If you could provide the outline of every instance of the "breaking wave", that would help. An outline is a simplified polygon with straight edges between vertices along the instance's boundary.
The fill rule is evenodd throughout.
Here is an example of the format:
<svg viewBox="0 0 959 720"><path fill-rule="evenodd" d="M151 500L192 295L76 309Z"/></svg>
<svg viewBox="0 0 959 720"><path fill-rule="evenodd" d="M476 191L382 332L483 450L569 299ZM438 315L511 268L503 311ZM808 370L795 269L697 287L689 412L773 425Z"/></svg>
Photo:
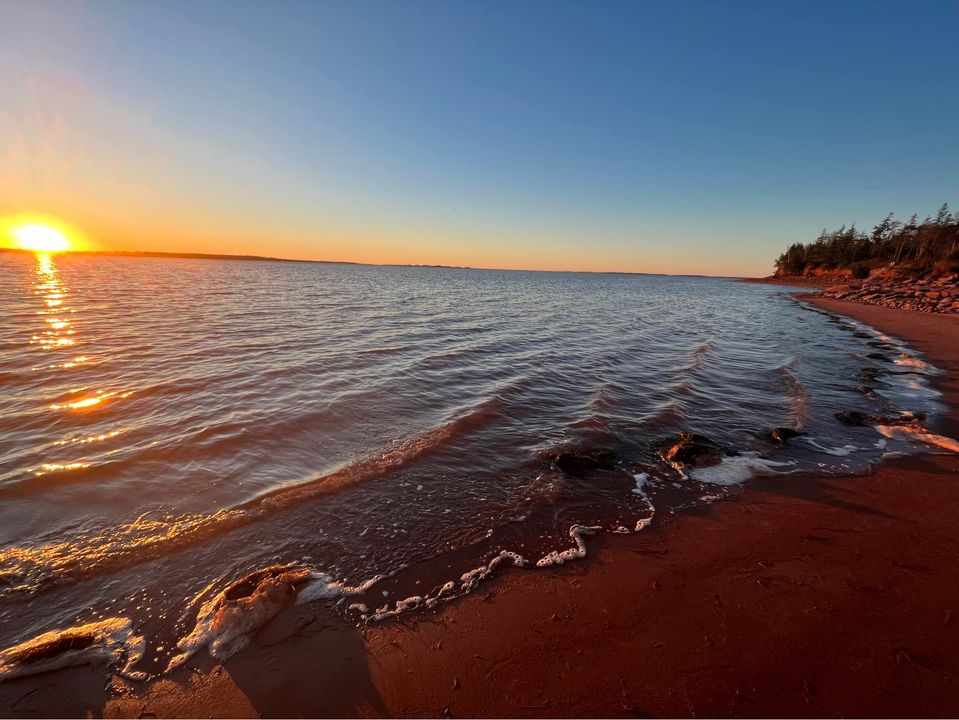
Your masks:
<svg viewBox="0 0 959 720"><path fill-rule="evenodd" d="M94 664L103 664L115 669L123 676L133 679L143 679L144 674L131 669L142 658L145 646L144 639L134 633L131 620L126 618L110 618L104 620L61 630L49 631L0 652L0 681L81 665Z"/></svg>
<svg viewBox="0 0 959 720"><path fill-rule="evenodd" d="M80 579L130 566L172 553L264 518L269 515L322 495L336 493L349 486L370 480L415 461L451 442L460 435L495 417L500 400L492 399L473 408L424 435L404 442L389 450L348 463L341 468L306 481L275 489L238 506L213 513L180 514L167 512L146 512L129 522L52 542L30 546L10 546L0 551L0 596L16 594L28 596L49 585Z"/></svg>

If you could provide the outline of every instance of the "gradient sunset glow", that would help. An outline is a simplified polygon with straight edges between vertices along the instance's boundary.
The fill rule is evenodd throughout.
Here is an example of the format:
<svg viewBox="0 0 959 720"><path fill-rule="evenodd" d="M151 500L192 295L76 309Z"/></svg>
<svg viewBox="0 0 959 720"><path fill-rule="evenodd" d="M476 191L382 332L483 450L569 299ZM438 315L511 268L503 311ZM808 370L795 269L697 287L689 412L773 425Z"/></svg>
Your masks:
<svg viewBox="0 0 959 720"><path fill-rule="evenodd" d="M511 268L765 275L780 248L832 227L952 200L959 186L955 94L951 29L959 18L955 4L932 5L913 19L908 4L789 6L770 4L621 4L598 11L584 4L324 3L58 3L10 1L0 6L0 39L6 48L0 78L5 107L0 116L0 219L36 213L82 230L86 249L267 255L303 259ZM904 54L874 38L895 36L907 22L925 41ZM921 113L909 101L885 102L889 87L923 101ZM24 244L5 233L0 242L15 248Z"/></svg>

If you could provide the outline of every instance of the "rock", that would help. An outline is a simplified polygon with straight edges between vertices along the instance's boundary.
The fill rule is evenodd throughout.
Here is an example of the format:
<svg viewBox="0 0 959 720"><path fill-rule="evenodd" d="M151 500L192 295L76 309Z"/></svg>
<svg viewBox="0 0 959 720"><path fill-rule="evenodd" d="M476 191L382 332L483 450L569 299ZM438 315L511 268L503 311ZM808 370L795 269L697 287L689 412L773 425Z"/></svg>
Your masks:
<svg viewBox="0 0 959 720"><path fill-rule="evenodd" d="M616 466L617 460L615 453L607 449L566 449L550 454L547 459L548 464L570 475L578 476L591 471L612 469Z"/></svg>
<svg viewBox="0 0 959 720"><path fill-rule="evenodd" d="M857 411L844 411L836 413L835 417L844 424L851 426L872 426L881 425L896 426L911 425L925 419L924 413L907 413L898 417L879 416Z"/></svg>
<svg viewBox="0 0 959 720"><path fill-rule="evenodd" d="M784 444L790 439L799 436L806 434L796 429L785 427L777 427L769 432L770 439L777 443Z"/></svg>
<svg viewBox="0 0 959 720"><path fill-rule="evenodd" d="M833 295L837 297L842 297L850 293L853 289L848 285L835 285L827 288L823 291L827 294Z"/></svg>
<svg viewBox="0 0 959 720"><path fill-rule="evenodd" d="M683 467L704 467L718 464L727 454L725 450L707 437L689 432L681 432L671 439L661 444L658 451L661 457L668 462Z"/></svg>

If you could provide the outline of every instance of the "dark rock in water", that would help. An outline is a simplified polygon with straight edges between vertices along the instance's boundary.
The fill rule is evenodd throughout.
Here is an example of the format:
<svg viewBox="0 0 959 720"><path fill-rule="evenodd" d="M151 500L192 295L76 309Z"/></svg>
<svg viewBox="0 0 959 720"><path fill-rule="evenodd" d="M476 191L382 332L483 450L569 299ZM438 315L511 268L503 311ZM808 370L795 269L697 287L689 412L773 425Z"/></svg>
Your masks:
<svg viewBox="0 0 959 720"><path fill-rule="evenodd" d="M836 419L845 425L854 426L870 426L878 424L876 416L871 415L857 411L841 411L835 415Z"/></svg>
<svg viewBox="0 0 959 720"><path fill-rule="evenodd" d="M785 444L789 439L806 434L801 431L792 428L784 427L777 427L769 432L769 438L777 443Z"/></svg>
<svg viewBox="0 0 959 720"><path fill-rule="evenodd" d="M587 472L599 470L610 470L616 467L617 457L611 450L605 449L586 450L582 449L568 449L553 453L546 459L550 465L570 475L581 475Z"/></svg>
<svg viewBox="0 0 959 720"><path fill-rule="evenodd" d="M890 362L891 361L889 357L881 353L870 353L865 356L871 359L878 360L886 362Z"/></svg>
<svg viewBox="0 0 959 720"><path fill-rule="evenodd" d="M925 419L925 413L910 413L897 417L890 417L874 415L857 411L844 411L836 413L835 417L844 424L852 426L874 426L879 425L896 426L912 425Z"/></svg>
<svg viewBox="0 0 959 720"><path fill-rule="evenodd" d="M661 444L658 451L661 457L668 462L685 467L704 467L718 464L728 453L721 447L705 436L687 432L681 432L673 438Z"/></svg>
<svg viewBox="0 0 959 720"><path fill-rule="evenodd" d="M867 333L861 332L862 331L858 331L853 333L853 336L860 339L871 339L873 336Z"/></svg>
<svg viewBox="0 0 959 720"><path fill-rule="evenodd" d="M865 367L860 372L858 377L859 381L864 383L875 382L882 373L880 369L872 367Z"/></svg>

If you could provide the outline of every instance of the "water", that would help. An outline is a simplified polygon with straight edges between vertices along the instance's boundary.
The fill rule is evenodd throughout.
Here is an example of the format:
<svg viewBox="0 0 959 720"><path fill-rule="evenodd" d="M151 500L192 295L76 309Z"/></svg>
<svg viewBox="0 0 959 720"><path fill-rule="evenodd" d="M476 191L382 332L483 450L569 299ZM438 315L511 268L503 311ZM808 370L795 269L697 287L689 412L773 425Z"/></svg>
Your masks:
<svg viewBox="0 0 959 720"><path fill-rule="evenodd" d="M716 279L254 262L2 254L0 265L0 648L51 630L104 621L129 625L144 639L140 670L161 672L217 592L248 573L279 564L296 563L313 597L355 595L360 604L394 610L399 590L418 588L426 598L468 589L460 575L509 550L532 567L552 551L578 550L591 532L640 529L653 512L720 497L726 484L758 472L864 472L888 451L911 449L910 443L836 421L835 413L851 409L882 416L938 409L927 366L899 342L853 322L806 308L775 288ZM657 444L680 430L694 431L743 454L704 475L685 478L656 455ZM566 448L603 453L599 467L562 469L549 459ZM779 447L766 434L780 425L808 433ZM365 613L343 601L331 610L357 618ZM193 634L197 650L210 638Z"/></svg>

